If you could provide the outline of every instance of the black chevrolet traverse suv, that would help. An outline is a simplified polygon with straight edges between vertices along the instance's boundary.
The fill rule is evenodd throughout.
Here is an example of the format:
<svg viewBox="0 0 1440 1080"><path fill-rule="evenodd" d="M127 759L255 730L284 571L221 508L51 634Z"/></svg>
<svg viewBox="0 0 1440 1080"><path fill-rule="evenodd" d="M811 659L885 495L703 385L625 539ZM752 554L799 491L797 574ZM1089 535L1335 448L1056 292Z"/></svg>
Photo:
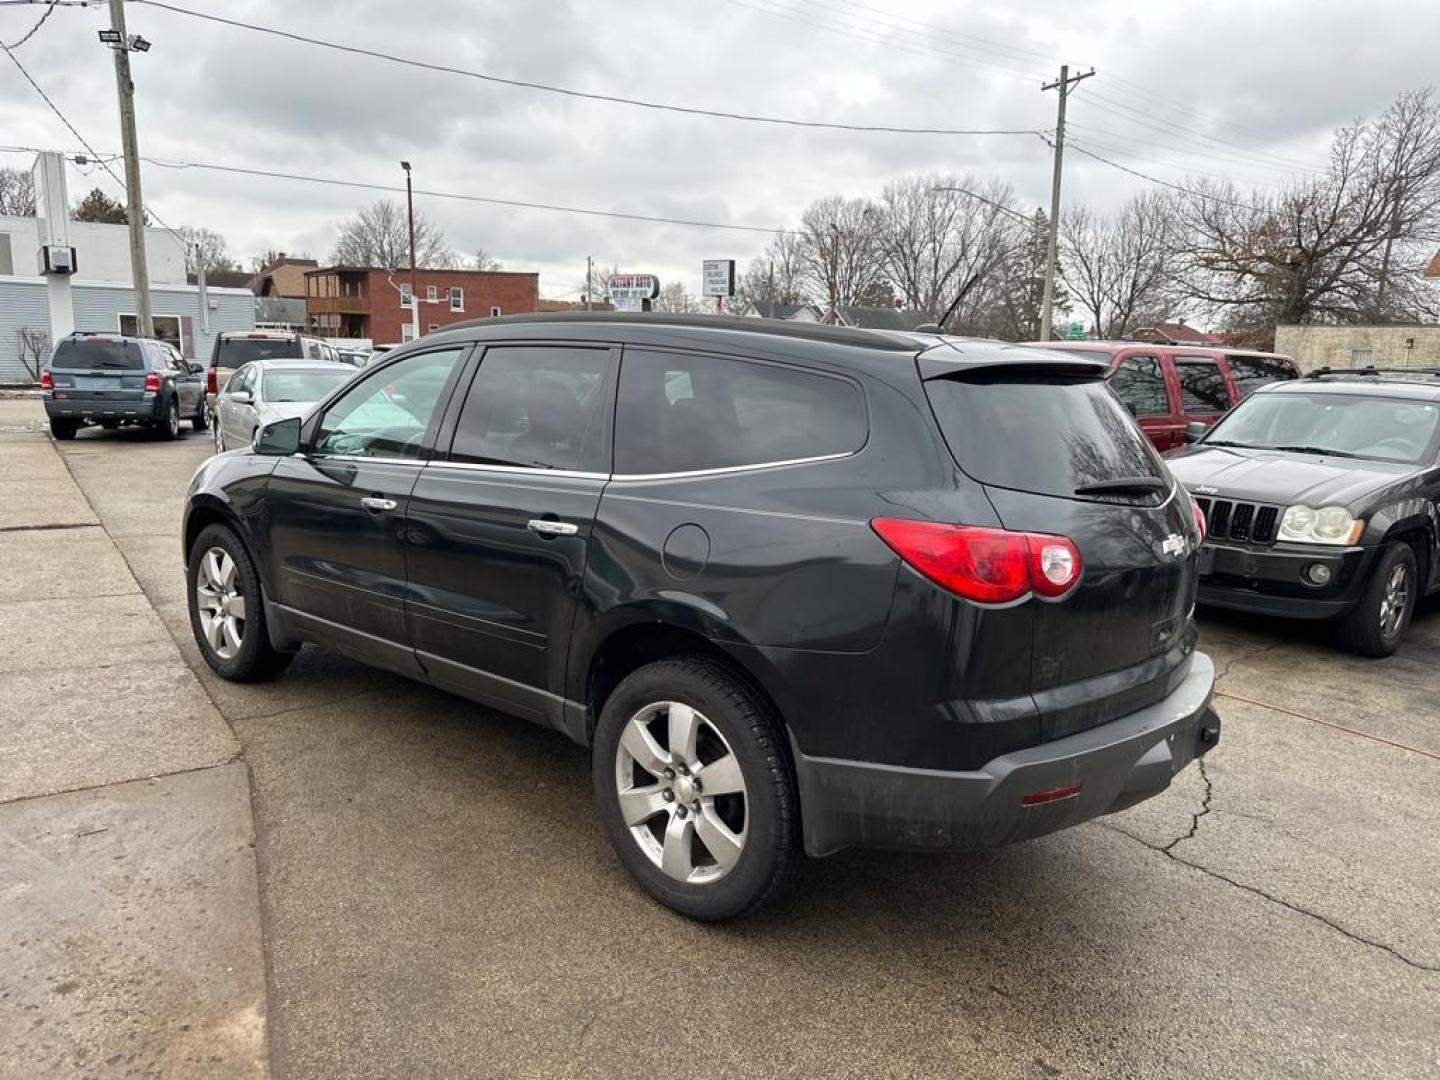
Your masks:
<svg viewBox="0 0 1440 1080"><path fill-rule="evenodd" d="M1194 604L1201 528L1193 505L1106 386L1103 362L987 342L727 318L577 315L512 317L463 325L396 349L307 414L263 427L253 448L208 460L191 483L183 529L191 623L205 659L222 676L239 681L273 675L309 641L553 727L590 750L599 815L626 868L659 900L693 917L718 920L751 910L776 892L801 851L817 857L851 845L962 850L1030 838L1124 808L1158 792L1219 738L1210 659L1195 650Z"/></svg>

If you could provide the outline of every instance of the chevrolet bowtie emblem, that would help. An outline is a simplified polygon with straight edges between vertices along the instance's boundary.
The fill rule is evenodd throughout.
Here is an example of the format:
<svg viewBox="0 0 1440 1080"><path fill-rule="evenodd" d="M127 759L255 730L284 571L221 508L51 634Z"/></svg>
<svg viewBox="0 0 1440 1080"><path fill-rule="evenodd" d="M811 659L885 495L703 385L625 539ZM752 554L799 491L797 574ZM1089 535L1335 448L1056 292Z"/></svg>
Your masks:
<svg viewBox="0 0 1440 1080"><path fill-rule="evenodd" d="M1178 557L1183 555L1187 546L1185 538L1177 534L1169 534L1162 542L1160 546L1161 552L1165 555Z"/></svg>

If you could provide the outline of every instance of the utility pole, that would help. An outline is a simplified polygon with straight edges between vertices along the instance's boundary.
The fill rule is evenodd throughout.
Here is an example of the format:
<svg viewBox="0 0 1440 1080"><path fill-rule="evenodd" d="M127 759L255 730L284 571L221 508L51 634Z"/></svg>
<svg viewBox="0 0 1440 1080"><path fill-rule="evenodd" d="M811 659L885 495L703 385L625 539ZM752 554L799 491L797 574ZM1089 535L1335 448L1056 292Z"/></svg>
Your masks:
<svg viewBox="0 0 1440 1080"><path fill-rule="evenodd" d="M111 19L111 40L118 94L124 164L133 290L135 295L137 335L152 338L154 332L145 248L144 218L135 117L134 102L129 55L140 39L133 43L127 34L122 0L108 0ZM147 42L140 51L150 48Z"/></svg>
<svg viewBox="0 0 1440 1080"><path fill-rule="evenodd" d="M1059 220L1061 202L1061 185L1066 106L1070 86L1096 74L1093 68L1087 72L1070 77L1068 66L1061 66L1059 78L1056 82L1042 85L1042 91L1057 89L1059 93L1058 110L1053 160L1052 191L1041 319L1039 339L1047 342L1051 337Z"/></svg>
<svg viewBox="0 0 1440 1080"><path fill-rule="evenodd" d="M839 244L840 236L837 224L831 221L830 226L832 233L832 256L830 270L830 308L827 322L833 326L839 323Z"/></svg>
<svg viewBox="0 0 1440 1080"><path fill-rule="evenodd" d="M406 177L407 207L409 245L410 283L412 322L412 338L417 340L420 336L420 315L416 268L416 255L411 166L408 161L400 161Z"/></svg>
<svg viewBox="0 0 1440 1080"><path fill-rule="evenodd" d="M584 311L591 311L591 297L593 286L593 280L592 257L587 255L586 278L584 296Z"/></svg>

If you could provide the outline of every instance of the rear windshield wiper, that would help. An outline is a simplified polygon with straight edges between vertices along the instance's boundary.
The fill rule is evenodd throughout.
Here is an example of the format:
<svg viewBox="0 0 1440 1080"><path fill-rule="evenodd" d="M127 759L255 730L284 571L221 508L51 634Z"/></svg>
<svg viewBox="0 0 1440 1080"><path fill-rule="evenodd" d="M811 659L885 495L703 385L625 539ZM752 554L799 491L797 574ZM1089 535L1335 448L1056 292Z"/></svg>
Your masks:
<svg viewBox="0 0 1440 1080"><path fill-rule="evenodd" d="M1082 485L1073 490L1075 495L1082 495L1132 492L1159 492L1167 489L1169 483L1161 478L1144 476L1116 478Z"/></svg>
<svg viewBox="0 0 1440 1080"><path fill-rule="evenodd" d="M1284 452L1292 452L1328 456L1335 456L1345 458L1356 458L1360 456L1354 453L1322 447L1299 445L1285 445L1272 448Z"/></svg>

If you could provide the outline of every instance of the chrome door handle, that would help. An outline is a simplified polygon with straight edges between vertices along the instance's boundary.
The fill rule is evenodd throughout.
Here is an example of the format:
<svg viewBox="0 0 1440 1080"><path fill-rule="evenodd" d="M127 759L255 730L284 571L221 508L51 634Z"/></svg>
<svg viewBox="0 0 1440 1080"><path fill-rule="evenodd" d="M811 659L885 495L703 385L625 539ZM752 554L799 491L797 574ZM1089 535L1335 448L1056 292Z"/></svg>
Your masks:
<svg viewBox="0 0 1440 1080"><path fill-rule="evenodd" d="M375 512L390 511L396 509L397 503L391 499L380 497L365 497L360 500L361 504L365 509Z"/></svg>
<svg viewBox="0 0 1440 1080"><path fill-rule="evenodd" d="M578 526L572 523L543 519L532 519L527 522L527 528L531 531L544 537L567 536L575 536L578 532Z"/></svg>

